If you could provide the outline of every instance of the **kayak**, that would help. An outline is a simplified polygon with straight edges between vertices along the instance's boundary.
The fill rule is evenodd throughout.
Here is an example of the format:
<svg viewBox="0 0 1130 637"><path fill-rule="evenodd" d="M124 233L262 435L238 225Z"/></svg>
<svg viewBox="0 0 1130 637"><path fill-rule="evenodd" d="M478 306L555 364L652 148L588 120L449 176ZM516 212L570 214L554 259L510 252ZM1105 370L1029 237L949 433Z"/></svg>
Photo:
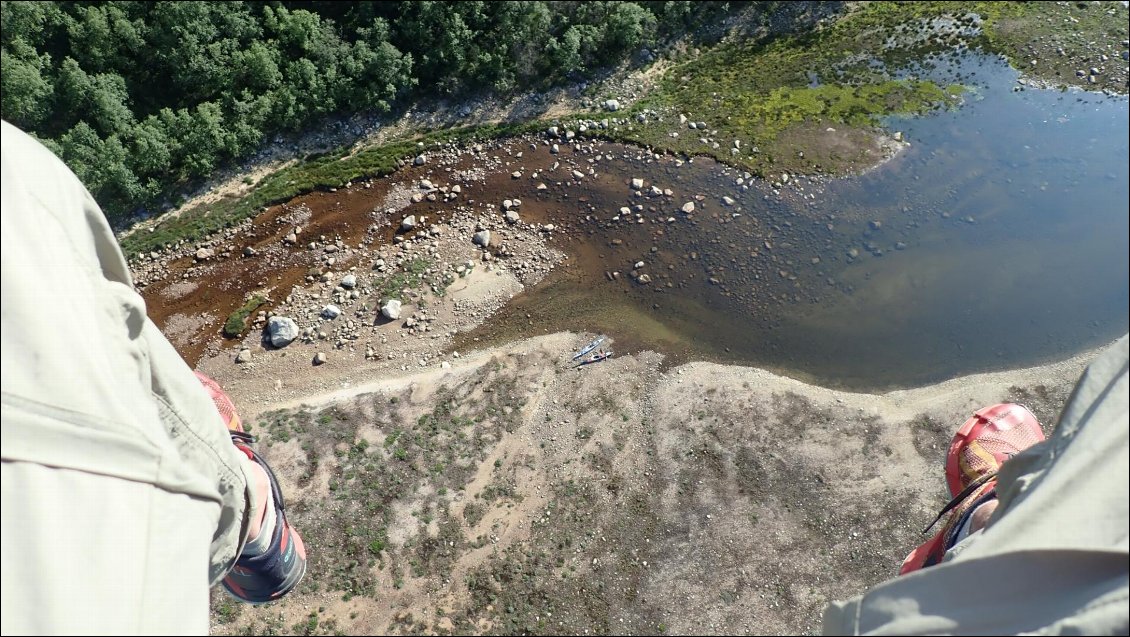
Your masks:
<svg viewBox="0 0 1130 637"><path fill-rule="evenodd" d="M606 338L605 336L601 335L577 352L572 358L572 360L576 360L588 354L597 348Z"/></svg>
<svg viewBox="0 0 1130 637"><path fill-rule="evenodd" d="M579 365L586 365L603 361L610 358L614 353L610 350L606 352L600 352L593 354L580 362Z"/></svg>

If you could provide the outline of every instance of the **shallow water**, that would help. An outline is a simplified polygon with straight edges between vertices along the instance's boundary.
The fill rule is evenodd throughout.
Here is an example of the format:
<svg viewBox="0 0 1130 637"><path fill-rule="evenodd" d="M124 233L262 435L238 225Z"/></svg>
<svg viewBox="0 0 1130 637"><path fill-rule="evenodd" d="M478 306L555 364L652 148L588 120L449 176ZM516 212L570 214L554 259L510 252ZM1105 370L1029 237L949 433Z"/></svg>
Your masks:
<svg viewBox="0 0 1130 637"><path fill-rule="evenodd" d="M739 172L700 158L678 167L671 158L645 163L636 149L608 146L615 158L596 162L598 175L575 187L524 194L533 219L582 222L580 237L564 243L573 264L517 298L486 326L461 340L487 342L565 329L602 330L615 338L617 349L661 348L678 360L697 358L752 364L830 385L869 390L923 384L965 373L1035 364L1103 344L1127 332L1130 279L1128 264L1128 103L1125 97L1031 89L1015 92L1017 73L997 59L970 54L931 72L972 86L963 107L928 117L888 122L912 143L898 157L864 176L821 183L792 179L776 195L771 184L759 181L744 191L734 183ZM626 184L633 176L675 191L675 197L634 197ZM644 224L612 219L621 206L643 205ZM638 260L653 282L640 286L629 275ZM691 216L678 210L696 194L704 195ZM719 203L724 194L737 200L732 208Z"/></svg>

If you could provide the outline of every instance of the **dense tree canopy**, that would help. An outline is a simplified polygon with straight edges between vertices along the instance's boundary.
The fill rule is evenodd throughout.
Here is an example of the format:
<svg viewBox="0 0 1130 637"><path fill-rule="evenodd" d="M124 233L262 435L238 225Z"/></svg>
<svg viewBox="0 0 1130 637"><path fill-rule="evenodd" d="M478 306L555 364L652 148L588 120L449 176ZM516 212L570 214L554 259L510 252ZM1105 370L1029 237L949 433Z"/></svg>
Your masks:
<svg viewBox="0 0 1130 637"><path fill-rule="evenodd" d="M40 2L3 1L0 37L0 109L4 118L41 138L75 170L112 217L122 218L142 208L154 208L184 184L210 175L220 164L249 155L275 132L300 130L326 114L387 113L405 95L453 95L484 90L505 92L549 85L616 63L640 48L728 10L728 3L668 2L419 1L358 3L327 1L285 2Z"/></svg>

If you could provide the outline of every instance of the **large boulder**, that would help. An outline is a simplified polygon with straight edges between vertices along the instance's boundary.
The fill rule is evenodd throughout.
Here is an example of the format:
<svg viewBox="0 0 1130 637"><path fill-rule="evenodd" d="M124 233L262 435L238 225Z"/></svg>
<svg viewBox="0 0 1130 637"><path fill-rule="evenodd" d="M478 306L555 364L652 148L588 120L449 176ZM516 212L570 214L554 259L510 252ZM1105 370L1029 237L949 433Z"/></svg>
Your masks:
<svg viewBox="0 0 1130 637"><path fill-rule="evenodd" d="M395 320L399 319L401 311L401 302L395 299L391 299L384 304L381 309L381 314L386 318L390 320Z"/></svg>
<svg viewBox="0 0 1130 637"><path fill-rule="evenodd" d="M299 330L297 324L291 318L280 316L272 316L268 322L268 331L272 346L279 348L287 346L299 336Z"/></svg>

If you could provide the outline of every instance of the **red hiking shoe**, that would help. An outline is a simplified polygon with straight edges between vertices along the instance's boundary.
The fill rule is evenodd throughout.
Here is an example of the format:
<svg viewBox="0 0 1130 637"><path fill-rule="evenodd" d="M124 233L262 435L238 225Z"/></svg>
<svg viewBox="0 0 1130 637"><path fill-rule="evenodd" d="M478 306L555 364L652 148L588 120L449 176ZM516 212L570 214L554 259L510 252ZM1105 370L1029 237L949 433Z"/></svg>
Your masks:
<svg viewBox="0 0 1130 637"><path fill-rule="evenodd" d="M1020 405L1005 403L979 410L954 434L947 456L945 471L948 487L952 498L926 530L948 513L949 517L940 532L910 553L900 569L900 575L940 563L946 551L956 543L958 533L976 508L982 504L996 498L996 477L1001 465L1013 456L1045 439L1037 419L1029 410Z"/></svg>
<svg viewBox="0 0 1130 637"><path fill-rule="evenodd" d="M249 556L247 547L223 581L224 588L235 598L253 604L260 604L278 599L290 592L301 580L306 570L306 554L303 540L286 519L284 499L276 477L268 464L251 446L255 438L243 430L241 421L231 400L214 380L197 371L196 376L208 391L222 418L230 431L233 444L252 461L261 466L267 476L275 510L275 523L269 546L261 553Z"/></svg>

